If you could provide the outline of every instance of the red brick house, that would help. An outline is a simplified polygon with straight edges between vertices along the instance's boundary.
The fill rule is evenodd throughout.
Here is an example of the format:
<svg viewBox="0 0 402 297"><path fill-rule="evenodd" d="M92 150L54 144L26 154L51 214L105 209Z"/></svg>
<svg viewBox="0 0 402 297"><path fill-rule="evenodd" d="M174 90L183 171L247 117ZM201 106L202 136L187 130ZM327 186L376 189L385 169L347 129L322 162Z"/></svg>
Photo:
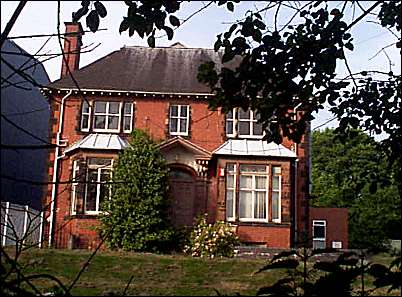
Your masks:
<svg viewBox="0 0 402 297"><path fill-rule="evenodd" d="M66 32L79 32L68 36L64 47L78 53L67 55L68 65L78 83L79 89L68 74L66 64L62 65L61 78L42 90L51 102L52 110L50 131L52 142L61 145L49 154L49 175L51 182L44 204L49 205L46 235L52 246L63 248L68 247L74 237L76 247L87 247L93 245L98 239L93 227L97 222L100 202L107 196L102 183L91 185L85 181L107 181L119 151L125 147L130 133L134 127L145 130L158 142L170 168L170 196L172 200L172 220L175 225L191 225L196 215L207 212L211 221L225 220L234 224L243 243L258 244L276 248L287 248L293 246L298 234L308 229L309 156L310 134L305 135L300 145L287 140L279 145L262 141L263 132L255 112L235 109L228 114L208 109L208 99L213 96L208 87L198 82L196 77L199 65L203 62L212 60L220 66L220 54L211 49L187 48L178 43L168 47L124 47L80 69L79 64L79 53L83 32L80 24L66 23Z"/></svg>

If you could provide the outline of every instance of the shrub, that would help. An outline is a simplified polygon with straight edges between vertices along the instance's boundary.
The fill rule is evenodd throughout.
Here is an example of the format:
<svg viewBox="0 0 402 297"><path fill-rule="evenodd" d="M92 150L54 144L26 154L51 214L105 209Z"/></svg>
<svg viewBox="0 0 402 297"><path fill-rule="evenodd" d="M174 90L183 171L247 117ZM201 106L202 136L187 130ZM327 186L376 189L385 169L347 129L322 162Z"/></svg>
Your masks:
<svg viewBox="0 0 402 297"><path fill-rule="evenodd" d="M102 206L104 211L100 218L101 223L100 232L109 247L135 251L163 252L171 246L173 231L167 218L168 200L168 170L165 160L156 145L144 131L136 129L131 134L130 146L120 153L114 169L111 199L104 202Z"/></svg>
<svg viewBox="0 0 402 297"><path fill-rule="evenodd" d="M184 252L193 256L194 257L208 257L212 258L217 257L233 257L234 253L234 247L239 244L239 240L232 227L230 224L222 221L218 221L213 224L207 224L207 214L198 217L190 234L189 244L185 246Z"/></svg>

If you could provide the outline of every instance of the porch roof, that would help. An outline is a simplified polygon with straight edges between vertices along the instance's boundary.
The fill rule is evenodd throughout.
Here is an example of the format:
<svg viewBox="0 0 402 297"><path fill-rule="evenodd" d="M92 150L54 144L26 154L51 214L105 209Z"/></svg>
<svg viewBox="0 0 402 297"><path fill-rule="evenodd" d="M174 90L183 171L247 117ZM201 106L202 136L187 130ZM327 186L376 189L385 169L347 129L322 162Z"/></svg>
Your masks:
<svg viewBox="0 0 402 297"><path fill-rule="evenodd" d="M273 142L268 143L262 140L238 139L229 139L212 153L218 155L230 155L237 156L235 155L248 156L262 156L294 158L297 157L295 153L289 149L280 144L279 145Z"/></svg>
<svg viewBox="0 0 402 297"><path fill-rule="evenodd" d="M96 133L94 134L90 134L68 147L64 152L67 153L77 149L87 149L108 150L122 150L128 146L128 142L122 138L118 135L114 134L100 134Z"/></svg>

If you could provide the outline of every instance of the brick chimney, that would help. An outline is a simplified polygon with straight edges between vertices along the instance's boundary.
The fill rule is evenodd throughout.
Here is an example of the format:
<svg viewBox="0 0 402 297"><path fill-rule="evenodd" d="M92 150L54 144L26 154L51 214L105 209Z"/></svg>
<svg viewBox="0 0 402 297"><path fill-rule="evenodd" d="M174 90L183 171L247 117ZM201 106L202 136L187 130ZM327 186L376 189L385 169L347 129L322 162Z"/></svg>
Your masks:
<svg viewBox="0 0 402 297"><path fill-rule="evenodd" d="M67 76L68 72L68 68L72 72L78 69L79 67L80 52L82 44L82 40L81 39L84 34L83 28L79 22L73 23L75 22L65 22L66 29L64 37L65 39L63 52L64 50L65 56L64 54L65 59L62 59L61 77ZM67 61L67 66L65 62L65 61Z"/></svg>

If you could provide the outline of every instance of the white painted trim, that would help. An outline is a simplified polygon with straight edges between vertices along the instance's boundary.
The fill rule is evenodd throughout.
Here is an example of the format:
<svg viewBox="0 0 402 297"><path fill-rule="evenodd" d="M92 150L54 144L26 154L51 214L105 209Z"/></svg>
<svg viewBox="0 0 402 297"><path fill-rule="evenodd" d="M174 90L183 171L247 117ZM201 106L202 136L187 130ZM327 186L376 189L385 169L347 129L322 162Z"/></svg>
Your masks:
<svg viewBox="0 0 402 297"><path fill-rule="evenodd" d="M60 110L60 114L58 131L56 135L56 143L54 163L53 167L52 190L51 198L50 213L49 237L48 239L49 247L52 247L52 242L54 218L55 209L56 191L56 184L58 177L57 178L58 172L58 161L63 155L59 156L61 138L63 125L64 115L64 108L65 100L71 95L73 91L71 90L61 99Z"/></svg>
<svg viewBox="0 0 402 297"><path fill-rule="evenodd" d="M23 235L22 235L24 239L22 243L25 244L26 235L27 231L28 219L28 213L29 209L28 205L25 205L24 208L24 220L23 231Z"/></svg>
<svg viewBox="0 0 402 297"><path fill-rule="evenodd" d="M169 133L170 135L179 136L188 136L189 132L189 127L190 115L189 117L190 111L190 105L173 104L169 106ZM170 125L172 119L177 119L177 124L176 126L177 132L174 132L170 131L171 126ZM186 131L184 132L180 132L180 121L185 119L186 121ZM178 112L177 116L172 116L171 113L171 109L173 106L177 106L178 108ZM186 117L182 117L181 114L180 116L182 107L186 107L187 108Z"/></svg>
<svg viewBox="0 0 402 297"><path fill-rule="evenodd" d="M2 245L5 246L6 242L7 233L8 221L9 214L10 202L6 202L5 216L4 223L3 236L2 241Z"/></svg>
<svg viewBox="0 0 402 297"><path fill-rule="evenodd" d="M88 89L80 88L80 90L73 88L56 88L62 91L77 91L98 92L103 92L116 93L121 92L119 93L140 94L145 94L172 95L193 96L215 96L215 94L211 93L190 93L170 92L146 91L120 90L99 89ZM45 91L50 90L49 88L43 88L41 89Z"/></svg>

